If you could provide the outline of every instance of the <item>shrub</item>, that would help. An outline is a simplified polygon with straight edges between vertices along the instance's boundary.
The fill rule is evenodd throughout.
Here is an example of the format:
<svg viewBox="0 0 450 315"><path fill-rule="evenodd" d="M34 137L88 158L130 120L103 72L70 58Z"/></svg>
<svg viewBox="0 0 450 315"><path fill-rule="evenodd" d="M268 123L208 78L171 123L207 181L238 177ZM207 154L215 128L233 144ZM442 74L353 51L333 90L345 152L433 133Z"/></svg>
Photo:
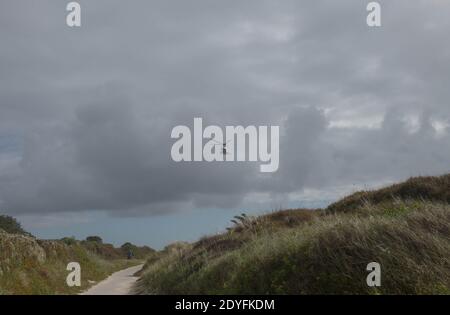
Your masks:
<svg viewBox="0 0 450 315"><path fill-rule="evenodd" d="M103 242L102 238L98 236L88 236L86 239L86 241L90 242L94 242L102 244Z"/></svg>
<svg viewBox="0 0 450 315"><path fill-rule="evenodd" d="M31 234L25 231L22 227L20 223L14 218L10 216L4 215L0 215L0 229L1 229L8 233L15 234L19 234L24 235L31 236Z"/></svg>

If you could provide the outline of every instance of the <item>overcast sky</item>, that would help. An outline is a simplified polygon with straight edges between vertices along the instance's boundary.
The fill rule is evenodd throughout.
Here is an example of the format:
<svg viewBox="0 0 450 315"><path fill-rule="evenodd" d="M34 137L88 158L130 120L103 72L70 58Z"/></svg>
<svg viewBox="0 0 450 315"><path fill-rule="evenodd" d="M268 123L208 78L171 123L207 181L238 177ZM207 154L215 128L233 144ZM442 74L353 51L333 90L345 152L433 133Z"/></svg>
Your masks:
<svg viewBox="0 0 450 315"><path fill-rule="evenodd" d="M366 1L356 0L327 1L271 0L195 0L125 1L111 0L79 1L82 7L82 28L69 28L65 23L67 1L1 0L0 8L0 212L20 217L29 229L44 237L61 237L68 233L78 236L104 232L116 243L125 237L158 246L179 238L190 239L222 228L235 211L254 212L279 208L323 205L355 189L373 187L415 176L447 173L450 168L450 3L446 0L382 1L382 28L369 28L366 23ZM207 125L280 125L280 169L274 174L260 174L259 163L174 163L170 157L172 127L179 125L192 125L194 117L202 117ZM152 232L133 230L140 221L152 225ZM122 228L111 232L115 222L124 222Z"/></svg>

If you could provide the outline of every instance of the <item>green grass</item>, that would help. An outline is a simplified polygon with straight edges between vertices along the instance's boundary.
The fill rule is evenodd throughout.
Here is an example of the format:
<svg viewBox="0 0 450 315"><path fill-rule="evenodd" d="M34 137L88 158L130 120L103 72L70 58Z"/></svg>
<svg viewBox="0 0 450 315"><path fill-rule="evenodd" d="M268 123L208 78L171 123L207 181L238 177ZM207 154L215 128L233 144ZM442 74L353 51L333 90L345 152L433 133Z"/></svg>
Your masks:
<svg viewBox="0 0 450 315"><path fill-rule="evenodd" d="M330 205L326 210L329 212L352 212L356 211L366 204L379 204L386 201L391 201L396 198L403 200L413 199L416 200L424 200L447 203L450 203L450 174L436 177L414 177L402 183L396 184L374 191L360 191L342 199L337 202Z"/></svg>
<svg viewBox="0 0 450 315"><path fill-rule="evenodd" d="M109 244L100 244L95 248L90 242L67 239L56 241L37 240L27 235L11 234L0 230L0 294L74 294L83 291L94 283L104 279L112 273L121 269L141 263L143 260L127 260L121 249L115 249ZM68 262L78 262L81 267L81 287L67 287L66 278L69 273L66 269ZM111 256L114 251L116 255Z"/></svg>
<svg viewBox="0 0 450 315"><path fill-rule="evenodd" d="M447 194L448 176L437 178L418 178L377 191L352 195L326 209L313 211L293 210L278 212L255 218L237 218L235 226L226 233L204 238L193 244L183 244L174 250L167 249L152 256L134 290L139 294L450 294L450 207ZM374 261L380 263L382 272L382 286L377 288L368 287L366 283L366 265Z"/></svg>

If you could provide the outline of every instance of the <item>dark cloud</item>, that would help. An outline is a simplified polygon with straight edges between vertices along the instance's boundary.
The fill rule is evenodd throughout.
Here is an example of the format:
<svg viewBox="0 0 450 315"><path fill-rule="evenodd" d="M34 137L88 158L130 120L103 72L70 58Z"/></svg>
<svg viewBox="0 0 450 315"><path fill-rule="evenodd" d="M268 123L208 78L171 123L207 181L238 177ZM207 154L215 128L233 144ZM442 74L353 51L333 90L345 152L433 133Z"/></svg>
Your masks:
<svg viewBox="0 0 450 315"><path fill-rule="evenodd" d="M14 213L33 213L103 209L122 215L165 213L197 207L232 208L261 202L263 195L267 202L292 199L308 189L331 190L348 185L396 180L412 175L444 173L449 169L449 100L450 46L447 39L450 28L450 4L445 1L382 1L383 27L370 30L365 24L365 1L150 1L82 1L83 16L81 29L71 29L65 26L65 4L52 1L11 0L0 3L0 207ZM258 163L175 163L170 160L171 130L176 124L192 125L194 117L202 117L207 125L281 125L280 170L274 174L259 174Z"/></svg>

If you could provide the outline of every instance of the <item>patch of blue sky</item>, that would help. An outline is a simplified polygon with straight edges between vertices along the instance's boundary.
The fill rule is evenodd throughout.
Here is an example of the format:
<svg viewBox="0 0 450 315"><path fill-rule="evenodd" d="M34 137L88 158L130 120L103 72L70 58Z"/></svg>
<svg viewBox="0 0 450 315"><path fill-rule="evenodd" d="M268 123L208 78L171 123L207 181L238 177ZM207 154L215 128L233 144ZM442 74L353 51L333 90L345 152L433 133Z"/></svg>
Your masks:
<svg viewBox="0 0 450 315"><path fill-rule="evenodd" d="M0 154L15 154L13 153L19 154L22 152L23 144L21 137L13 135L0 135Z"/></svg>

